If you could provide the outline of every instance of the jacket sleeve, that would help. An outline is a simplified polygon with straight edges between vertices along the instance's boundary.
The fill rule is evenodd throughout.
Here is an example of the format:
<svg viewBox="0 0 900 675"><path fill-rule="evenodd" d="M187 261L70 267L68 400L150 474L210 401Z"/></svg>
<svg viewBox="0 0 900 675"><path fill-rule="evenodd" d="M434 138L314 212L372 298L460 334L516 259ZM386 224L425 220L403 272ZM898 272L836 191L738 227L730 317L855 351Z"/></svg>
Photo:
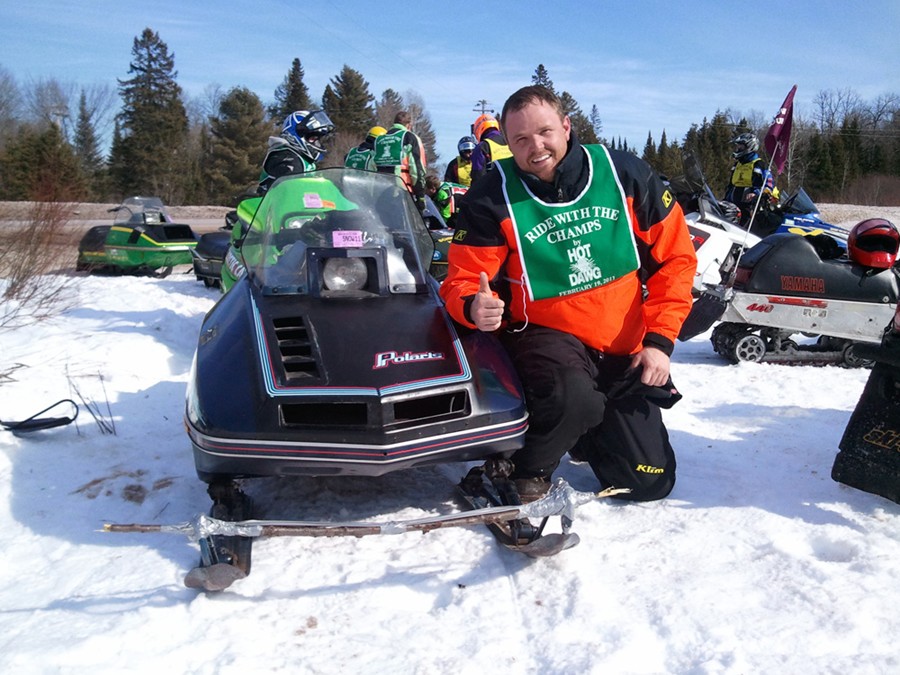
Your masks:
<svg viewBox="0 0 900 675"><path fill-rule="evenodd" d="M692 305L692 287L697 263L694 249L683 213L672 193L645 162L635 159L635 169L631 173L631 186L624 186L631 202L634 231L641 259L642 278L647 291L643 307L647 333L643 341L644 346L653 346L671 355L674 348L674 342Z"/></svg>
<svg viewBox="0 0 900 675"><path fill-rule="evenodd" d="M471 157L471 172L472 182L481 177L486 173L487 161L486 149L488 146L486 141L481 141L476 146Z"/></svg>
<svg viewBox="0 0 900 675"><path fill-rule="evenodd" d="M405 139L409 141L411 158L414 167L410 167L410 172L414 182L413 189L415 196L419 199L424 198L425 192L426 164L424 147L417 135L408 130Z"/></svg>
<svg viewBox="0 0 900 675"><path fill-rule="evenodd" d="M440 294L452 318L463 325L474 328L469 311L473 297L478 292L480 271L486 272L493 285L505 263L509 250L502 232L500 222L504 216L496 204L486 198L484 189L494 182L492 175L467 193L466 199L460 202L460 209L457 216L457 226L448 253L448 275L440 286Z"/></svg>
<svg viewBox="0 0 900 675"><path fill-rule="evenodd" d="M458 183L458 158L453 158L448 165L445 171L444 177L444 181Z"/></svg>

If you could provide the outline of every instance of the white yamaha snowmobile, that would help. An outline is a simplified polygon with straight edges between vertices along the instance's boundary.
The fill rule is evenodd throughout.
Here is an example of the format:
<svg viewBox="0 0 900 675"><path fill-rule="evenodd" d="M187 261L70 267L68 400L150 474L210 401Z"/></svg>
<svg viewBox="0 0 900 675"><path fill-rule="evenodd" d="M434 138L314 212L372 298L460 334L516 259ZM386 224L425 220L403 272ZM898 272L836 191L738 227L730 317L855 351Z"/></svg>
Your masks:
<svg viewBox="0 0 900 675"><path fill-rule="evenodd" d="M885 326L892 318L900 295L900 273L895 266L900 237L897 228L888 221L875 218L858 223L849 234L846 251L830 236L781 233L768 236L742 255L734 275L733 287L726 284L708 288L695 303L678 339L687 340L706 331L718 320L711 339L715 351L733 363L744 361L765 362L865 365L872 363L854 354L851 346L857 343L879 343ZM799 335L815 340L800 340Z"/></svg>

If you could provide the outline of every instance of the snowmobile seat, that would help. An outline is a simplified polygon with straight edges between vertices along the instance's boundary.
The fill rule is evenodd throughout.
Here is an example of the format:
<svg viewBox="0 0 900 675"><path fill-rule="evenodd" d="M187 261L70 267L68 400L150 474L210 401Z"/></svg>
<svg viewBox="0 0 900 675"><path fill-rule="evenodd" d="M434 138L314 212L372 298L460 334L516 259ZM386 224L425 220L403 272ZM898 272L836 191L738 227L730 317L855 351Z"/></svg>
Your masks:
<svg viewBox="0 0 900 675"><path fill-rule="evenodd" d="M205 233L200 236L196 249L197 253L207 258L224 259L229 245L231 236L230 232L223 230Z"/></svg>
<svg viewBox="0 0 900 675"><path fill-rule="evenodd" d="M787 233L779 233L767 237L746 252L742 258L736 275L735 288L746 292L877 303L897 304L900 294L898 276L893 270L874 270L854 263L845 257L823 259L820 249L828 256L832 254L818 241L813 242L811 237Z"/></svg>
<svg viewBox="0 0 900 675"><path fill-rule="evenodd" d="M107 225L99 225L91 227L81 240L79 244L79 252L100 252L104 250L104 245L111 226Z"/></svg>

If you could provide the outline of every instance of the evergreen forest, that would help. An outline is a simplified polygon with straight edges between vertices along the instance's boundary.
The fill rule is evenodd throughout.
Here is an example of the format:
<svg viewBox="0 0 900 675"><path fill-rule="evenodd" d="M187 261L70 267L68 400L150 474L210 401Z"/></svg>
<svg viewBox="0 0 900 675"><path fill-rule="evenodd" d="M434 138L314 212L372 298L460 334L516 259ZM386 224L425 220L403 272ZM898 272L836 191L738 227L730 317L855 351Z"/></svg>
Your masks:
<svg viewBox="0 0 900 675"><path fill-rule="evenodd" d="M300 58L293 58L280 85L267 102L240 85L225 92L211 84L199 98L187 98L178 83L174 57L159 34L147 27L134 41L126 76L109 86L78 87L49 79L23 85L0 64L0 201L36 200L114 202L129 194L152 194L172 205L233 205L256 184L269 136L276 135L286 114L299 109L325 109L337 127L327 141L328 153L321 166L339 166L348 150L359 143L373 125L390 127L398 110L410 112L414 132L422 139L428 162L440 176L449 159L435 154L436 136L426 104L414 91L403 94L391 89L373 95L363 74L346 65L331 78L318 99L309 90ZM891 206L900 205L900 96L889 92L867 102L850 89L819 91L811 117L800 117L795 109L788 161L777 185L788 193L802 185L816 201ZM682 157L687 150L699 159L710 185L718 192L727 185L732 161L729 140L745 130L756 134L761 142L772 119L720 109L692 125L682 139L669 138L664 130L649 130L644 147L629 147L626 140L604 136L600 109L594 104L586 113L570 92L557 90L542 63L522 84L538 84L555 90L563 101L578 140L637 153L663 175L672 178L682 173Z"/></svg>

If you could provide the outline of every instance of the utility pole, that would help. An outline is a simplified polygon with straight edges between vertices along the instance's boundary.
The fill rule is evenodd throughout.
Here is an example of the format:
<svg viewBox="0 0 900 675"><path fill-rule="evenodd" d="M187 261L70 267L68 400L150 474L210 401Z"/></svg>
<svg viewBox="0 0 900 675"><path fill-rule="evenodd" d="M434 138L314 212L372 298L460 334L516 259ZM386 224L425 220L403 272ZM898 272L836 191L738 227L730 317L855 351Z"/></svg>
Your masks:
<svg viewBox="0 0 900 675"><path fill-rule="evenodd" d="M489 102L483 99L476 102L477 107L473 108L473 111L478 112L482 114L489 113L494 114L496 110L488 108Z"/></svg>

